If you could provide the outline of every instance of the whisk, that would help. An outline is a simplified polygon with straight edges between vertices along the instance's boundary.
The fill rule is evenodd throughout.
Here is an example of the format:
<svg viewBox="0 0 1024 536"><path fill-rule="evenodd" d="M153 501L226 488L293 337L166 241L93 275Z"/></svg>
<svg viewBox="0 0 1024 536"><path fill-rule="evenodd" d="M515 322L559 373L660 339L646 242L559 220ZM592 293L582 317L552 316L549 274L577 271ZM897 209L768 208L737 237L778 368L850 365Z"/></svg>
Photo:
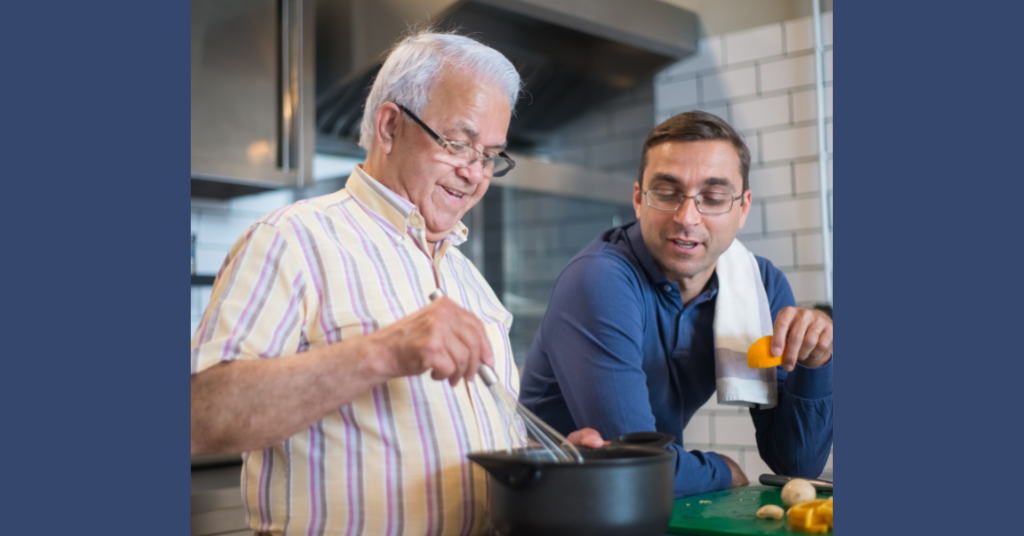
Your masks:
<svg viewBox="0 0 1024 536"><path fill-rule="evenodd" d="M560 433L522 405L499 381L495 371L488 365L480 362L479 375L495 400L499 410L503 412L510 430L514 429L525 430L527 435L526 442L516 435L521 445L526 447L529 439L533 440L541 447L531 452L536 458L562 463L583 463L583 459L578 450ZM445 295L440 289L435 289L429 296L431 302Z"/></svg>

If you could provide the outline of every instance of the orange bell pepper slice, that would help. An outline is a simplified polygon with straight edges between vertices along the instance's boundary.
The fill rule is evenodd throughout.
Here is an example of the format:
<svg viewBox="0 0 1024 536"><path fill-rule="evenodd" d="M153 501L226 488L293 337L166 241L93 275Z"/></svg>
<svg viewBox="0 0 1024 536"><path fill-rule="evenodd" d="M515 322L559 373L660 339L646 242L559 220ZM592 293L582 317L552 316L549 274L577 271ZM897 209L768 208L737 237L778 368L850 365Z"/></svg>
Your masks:
<svg viewBox="0 0 1024 536"><path fill-rule="evenodd" d="M748 349L747 356L748 367L753 368L768 368L780 366L782 363L782 357L773 357L770 350L771 336L766 336L759 339Z"/></svg>
<svg viewBox="0 0 1024 536"><path fill-rule="evenodd" d="M789 515L789 519L792 530L805 533L825 533L832 529L832 510L833 502L826 499L816 499L794 505L790 510Z"/></svg>

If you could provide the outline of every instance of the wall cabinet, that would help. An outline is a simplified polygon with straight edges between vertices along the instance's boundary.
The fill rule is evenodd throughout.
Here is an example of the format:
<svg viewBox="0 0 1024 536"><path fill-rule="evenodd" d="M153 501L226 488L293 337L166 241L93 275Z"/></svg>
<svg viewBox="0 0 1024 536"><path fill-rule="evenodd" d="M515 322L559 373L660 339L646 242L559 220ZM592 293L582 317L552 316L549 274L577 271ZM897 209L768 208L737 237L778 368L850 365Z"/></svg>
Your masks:
<svg viewBox="0 0 1024 536"><path fill-rule="evenodd" d="M191 0L191 172L193 197L227 198L282 187L312 186L312 159L314 148L314 7L310 0Z"/></svg>

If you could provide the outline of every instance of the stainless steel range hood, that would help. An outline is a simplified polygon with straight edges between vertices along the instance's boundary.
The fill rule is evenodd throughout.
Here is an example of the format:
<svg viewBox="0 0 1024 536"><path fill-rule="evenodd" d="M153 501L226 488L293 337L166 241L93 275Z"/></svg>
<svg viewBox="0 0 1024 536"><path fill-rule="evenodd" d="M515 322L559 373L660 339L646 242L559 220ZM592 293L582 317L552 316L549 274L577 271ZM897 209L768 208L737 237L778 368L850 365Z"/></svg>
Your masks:
<svg viewBox="0 0 1024 536"><path fill-rule="evenodd" d="M525 91L511 124L508 137L511 150L528 150L544 133L569 121L589 109L632 87L667 65L697 51L697 17L693 13L656 0L319 0L317 4L317 48L316 127L319 147L329 146L334 153L354 147L366 95L387 49L414 24L432 23L442 30L455 29L474 36L506 55L524 78Z"/></svg>

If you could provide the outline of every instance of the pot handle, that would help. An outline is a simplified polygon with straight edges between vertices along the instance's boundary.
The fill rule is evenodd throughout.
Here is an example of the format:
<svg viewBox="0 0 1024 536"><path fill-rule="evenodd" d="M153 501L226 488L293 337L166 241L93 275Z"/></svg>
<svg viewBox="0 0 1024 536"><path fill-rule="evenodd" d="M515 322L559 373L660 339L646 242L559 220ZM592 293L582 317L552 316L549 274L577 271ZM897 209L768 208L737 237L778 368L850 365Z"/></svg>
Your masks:
<svg viewBox="0 0 1024 536"><path fill-rule="evenodd" d="M611 442L614 445L634 445L661 449L666 447L675 440L674 435L657 432L634 432L620 435Z"/></svg>
<svg viewBox="0 0 1024 536"><path fill-rule="evenodd" d="M480 465L500 483L511 489L516 490L524 489L541 478L542 474L540 466L529 463L489 459L485 457L475 457L471 458Z"/></svg>

